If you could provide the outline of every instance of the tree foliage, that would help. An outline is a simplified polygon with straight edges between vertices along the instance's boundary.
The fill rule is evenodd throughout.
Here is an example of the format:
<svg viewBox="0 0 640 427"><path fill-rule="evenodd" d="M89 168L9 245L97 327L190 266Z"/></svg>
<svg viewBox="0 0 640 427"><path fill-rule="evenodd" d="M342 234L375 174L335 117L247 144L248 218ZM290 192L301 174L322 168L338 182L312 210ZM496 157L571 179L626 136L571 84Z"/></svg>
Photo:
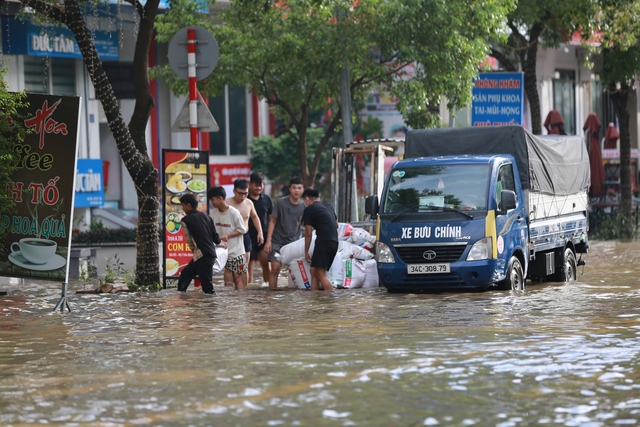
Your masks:
<svg viewBox="0 0 640 427"><path fill-rule="evenodd" d="M491 53L507 71L516 71L520 70L524 72L525 90L530 106L532 133L537 134L542 134L542 121L540 103L537 84L537 74L536 70L538 49L542 47L550 47L557 48L562 43L567 42L575 31L582 31L586 38L590 35L588 31L592 17L597 13L593 2L581 0L567 0L559 2L554 0L519 0L516 7L508 16L507 24L508 36L505 43L494 43Z"/></svg>
<svg viewBox="0 0 640 427"><path fill-rule="evenodd" d="M631 173L631 147L629 101L637 87L637 77L640 73L640 22L637 18L640 14L640 0L599 0L597 4L601 10L593 19L593 27L597 29L601 39L603 66L601 80L604 88L609 91L619 123L620 131L620 170L621 192L621 212L629 218L633 215Z"/></svg>
<svg viewBox="0 0 640 427"><path fill-rule="evenodd" d="M11 182L13 173L15 171L14 160L14 149L15 145L23 141L26 131L23 125L23 120L19 120L18 110L24 107L24 100L26 95L22 92L18 93L14 93L8 92L4 79L7 69L0 64L0 163L2 166L0 169L0 183L6 183ZM0 217L13 214L15 206L8 188L4 184L0 186ZM8 230L0 228L0 239L3 239Z"/></svg>
<svg viewBox="0 0 640 427"><path fill-rule="evenodd" d="M286 132L277 137L269 136L258 137L253 140L249 159L255 171L269 171L269 177L275 188L288 185L290 176L301 176L300 166L297 160L297 153L290 148L296 145L290 133ZM331 170L332 148L340 146L341 142L340 138L334 137L326 150L322 151L317 174L313 182L322 183L326 181ZM315 150L324 135L324 129L318 128L310 128L307 135L307 143L311 152Z"/></svg>
<svg viewBox="0 0 640 427"><path fill-rule="evenodd" d="M362 102L374 86L381 87L399 99L397 107L409 125L415 127L433 126L435 109L445 97L453 108L470 102L470 86L479 66L489 51L486 41L495 38L513 4L513 0L489 0L481 2L470 2L466 0L435 1L413 0L329 0L323 1L297 0L280 1L230 0L230 7L218 17L225 25L210 26L219 44L219 63L211 76L199 87L211 94L221 93L225 84L246 87L268 102L276 116L287 123L292 143L291 150L297 151L301 174L306 185L311 185L315 179L320 161L332 137L341 130L340 89L340 70L347 66L350 71L350 89L354 105ZM180 25L207 25L198 14L174 14L169 10L158 27L159 38L169 39ZM319 110L331 111L331 118L317 147L311 148L308 144L309 112ZM184 85L173 85L176 93L186 93Z"/></svg>

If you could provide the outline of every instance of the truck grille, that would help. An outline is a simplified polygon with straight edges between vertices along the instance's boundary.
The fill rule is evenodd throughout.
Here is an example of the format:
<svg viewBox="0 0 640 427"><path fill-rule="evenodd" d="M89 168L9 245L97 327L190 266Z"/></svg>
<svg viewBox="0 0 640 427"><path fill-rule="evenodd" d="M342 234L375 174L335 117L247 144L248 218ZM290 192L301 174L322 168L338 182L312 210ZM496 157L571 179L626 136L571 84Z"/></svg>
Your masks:
<svg viewBox="0 0 640 427"><path fill-rule="evenodd" d="M395 248L403 262L407 264L425 263L427 262L431 263L454 262L460 259L466 247L466 243L461 245L441 245L431 246L427 245L421 246L397 246ZM427 259L424 255L427 252L432 255L431 252L435 253L435 257L431 259Z"/></svg>

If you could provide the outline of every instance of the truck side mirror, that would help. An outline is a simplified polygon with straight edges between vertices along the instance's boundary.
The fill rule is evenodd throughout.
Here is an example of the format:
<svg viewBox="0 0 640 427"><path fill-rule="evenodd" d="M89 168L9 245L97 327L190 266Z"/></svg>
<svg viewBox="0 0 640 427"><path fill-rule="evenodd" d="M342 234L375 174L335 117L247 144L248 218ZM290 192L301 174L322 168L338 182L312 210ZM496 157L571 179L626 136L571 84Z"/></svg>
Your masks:
<svg viewBox="0 0 640 427"><path fill-rule="evenodd" d="M378 202L378 196L376 195L371 195L373 196L368 196L365 200L365 214L370 215L371 219L373 219L377 218L378 212L379 203Z"/></svg>
<svg viewBox="0 0 640 427"><path fill-rule="evenodd" d="M499 206L499 213L505 214L508 210L516 208L516 195L514 191L508 190L501 190L501 202Z"/></svg>

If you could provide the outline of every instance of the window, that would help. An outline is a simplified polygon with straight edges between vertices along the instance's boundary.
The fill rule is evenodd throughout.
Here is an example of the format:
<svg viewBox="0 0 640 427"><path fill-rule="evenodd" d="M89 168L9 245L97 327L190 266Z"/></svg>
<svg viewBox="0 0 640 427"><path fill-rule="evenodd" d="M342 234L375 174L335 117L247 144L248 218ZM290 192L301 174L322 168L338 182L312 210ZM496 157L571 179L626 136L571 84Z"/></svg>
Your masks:
<svg viewBox="0 0 640 427"><path fill-rule="evenodd" d="M564 128L566 133L572 135L576 135L576 128L575 117L576 113L575 98L575 71L571 70L556 70L553 82L553 97L554 109L558 110L565 122Z"/></svg>
<svg viewBox="0 0 640 427"><path fill-rule="evenodd" d="M600 119L602 124L599 134L600 138L604 137L606 128L609 123L613 123L617 124L617 120L613 104L609 91L604 89L598 76L596 75L595 81L591 81L591 111L596 113Z"/></svg>
<svg viewBox="0 0 640 427"><path fill-rule="evenodd" d="M24 56L24 69L25 87L26 91L36 93L62 95L76 95L76 84L75 59Z"/></svg>
<svg viewBox="0 0 640 427"><path fill-rule="evenodd" d="M209 107L212 114L221 129L217 132L210 132L210 153L213 155L246 155L248 150L247 125L247 110L246 93L244 89L240 87L232 87L226 86L223 94L216 97L209 97Z"/></svg>
<svg viewBox="0 0 640 427"><path fill-rule="evenodd" d="M508 164L501 166L498 175L496 186L496 197L497 205L500 206L501 202L501 194L502 190L510 190L515 192L515 183L512 164Z"/></svg>
<svg viewBox="0 0 640 427"><path fill-rule="evenodd" d="M117 99L135 99L135 90L133 80L133 63L115 62L103 62L103 68L111 84Z"/></svg>

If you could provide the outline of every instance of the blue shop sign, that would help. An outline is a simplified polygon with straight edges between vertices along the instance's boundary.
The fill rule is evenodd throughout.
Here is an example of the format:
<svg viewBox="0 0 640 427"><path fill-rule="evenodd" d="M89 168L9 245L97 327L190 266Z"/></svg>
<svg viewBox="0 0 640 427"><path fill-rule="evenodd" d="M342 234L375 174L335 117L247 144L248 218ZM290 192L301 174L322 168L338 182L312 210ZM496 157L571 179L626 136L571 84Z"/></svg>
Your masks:
<svg viewBox="0 0 640 427"><path fill-rule="evenodd" d="M18 54L45 57L55 57L81 59L82 56L76 41L71 31L66 28L50 27L42 27L10 17L2 16L2 53L7 54ZM101 60L119 60L118 35L116 31L110 31L92 30L91 35L97 52Z"/></svg>
<svg viewBox="0 0 640 427"><path fill-rule="evenodd" d="M496 72L494 73L480 73L479 77L473 81L472 126L491 126L524 125L524 76L523 72L510 73Z"/></svg>
<svg viewBox="0 0 640 427"><path fill-rule="evenodd" d="M104 203L103 161L100 159L77 159L75 198L74 207L102 207Z"/></svg>

